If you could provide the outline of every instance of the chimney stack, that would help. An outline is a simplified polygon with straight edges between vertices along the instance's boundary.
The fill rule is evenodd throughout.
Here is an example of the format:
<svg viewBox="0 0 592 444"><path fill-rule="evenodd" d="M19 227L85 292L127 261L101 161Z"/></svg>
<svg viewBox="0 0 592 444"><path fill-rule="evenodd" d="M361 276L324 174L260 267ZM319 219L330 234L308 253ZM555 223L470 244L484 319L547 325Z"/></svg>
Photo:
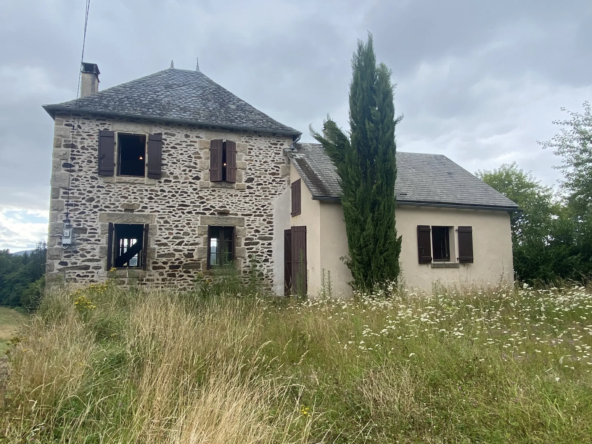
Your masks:
<svg viewBox="0 0 592 444"><path fill-rule="evenodd" d="M99 76L100 72L97 64L87 63L83 62L81 66L80 98L82 98L87 96L92 95L97 93L99 88Z"/></svg>

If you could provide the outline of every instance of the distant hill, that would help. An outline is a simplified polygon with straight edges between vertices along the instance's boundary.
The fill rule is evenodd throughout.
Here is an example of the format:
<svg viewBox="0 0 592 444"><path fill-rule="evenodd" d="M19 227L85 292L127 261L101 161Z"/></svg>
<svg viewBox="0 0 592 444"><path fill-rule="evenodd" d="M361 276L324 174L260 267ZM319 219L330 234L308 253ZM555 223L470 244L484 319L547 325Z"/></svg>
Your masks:
<svg viewBox="0 0 592 444"><path fill-rule="evenodd" d="M23 250L25 251L21 251L13 253L11 254L14 256L21 256L25 254L25 253L30 254L36 250Z"/></svg>

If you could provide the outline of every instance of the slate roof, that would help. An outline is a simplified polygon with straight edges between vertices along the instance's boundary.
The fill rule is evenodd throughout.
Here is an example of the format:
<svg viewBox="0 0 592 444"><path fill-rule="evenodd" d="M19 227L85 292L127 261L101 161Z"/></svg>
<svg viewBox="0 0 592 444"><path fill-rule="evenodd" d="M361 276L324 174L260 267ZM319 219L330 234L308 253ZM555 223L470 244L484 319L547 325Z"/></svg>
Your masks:
<svg viewBox="0 0 592 444"><path fill-rule="evenodd" d="M510 211L518 210L518 206L503 195L443 155L397 152L397 178L395 186L397 204L442 206L496 209ZM314 198L320 200L338 200L341 193L338 176L334 165L320 144L310 144L303 143L295 145L295 151L288 151L296 169Z"/></svg>
<svg viewBox="0 0 592 444"><path fill-rule="evenodd" d="M107 116L127 117L170 122L205 125L233 129L243 129L297 136L300 132L278 122L250 105L216 83L199 71L180 70L171 68L107 89L86 97L59 104L43 106L53 118L58 111L70 112L74 111Z"/></svg>

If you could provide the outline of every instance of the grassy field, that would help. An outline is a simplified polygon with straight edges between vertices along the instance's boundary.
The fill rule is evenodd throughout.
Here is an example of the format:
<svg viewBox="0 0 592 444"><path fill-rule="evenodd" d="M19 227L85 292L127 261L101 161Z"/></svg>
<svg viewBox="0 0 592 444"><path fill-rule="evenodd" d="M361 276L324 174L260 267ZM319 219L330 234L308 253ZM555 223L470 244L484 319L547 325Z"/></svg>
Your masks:
<svg viewBox="0 0 592 444"><path fill-rule="evenodd" d="M13 309L6 307L0 307L0 356L4 355L8 347L8 343L13 336L15 336L19 328L26 320L27 316Z"/></svg>
<svg viewBox="0 0 592 444"><path fill-rule="evenodd" d="M48 295L21 340L10 352L11 366L5 410L0 412L0 442L81 443L141 442L146 443L380 443L400 442L563 443L592 443L592 294L583 287L540 290L516 289L458 294L442 291L424 299L408 294L360 298L355 301L302 301L267 298L256 294L238 297L123 290L107 284L72 293L65 290Z"/></svg>

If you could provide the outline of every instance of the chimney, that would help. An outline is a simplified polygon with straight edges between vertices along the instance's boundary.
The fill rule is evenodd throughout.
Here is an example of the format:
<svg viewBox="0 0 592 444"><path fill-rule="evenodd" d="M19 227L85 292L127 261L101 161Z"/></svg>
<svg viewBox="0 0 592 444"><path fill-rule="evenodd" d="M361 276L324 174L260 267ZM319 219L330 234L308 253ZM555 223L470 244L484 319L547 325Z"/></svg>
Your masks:
<svg viewBox="0 0 592 444"><path fill-rule="evenodd" d="M100 72L97 64L87 63L82 63L81 68L80 96L82 98L87 96L92 95L97 93L99 88L99 76Z"/></svg>

